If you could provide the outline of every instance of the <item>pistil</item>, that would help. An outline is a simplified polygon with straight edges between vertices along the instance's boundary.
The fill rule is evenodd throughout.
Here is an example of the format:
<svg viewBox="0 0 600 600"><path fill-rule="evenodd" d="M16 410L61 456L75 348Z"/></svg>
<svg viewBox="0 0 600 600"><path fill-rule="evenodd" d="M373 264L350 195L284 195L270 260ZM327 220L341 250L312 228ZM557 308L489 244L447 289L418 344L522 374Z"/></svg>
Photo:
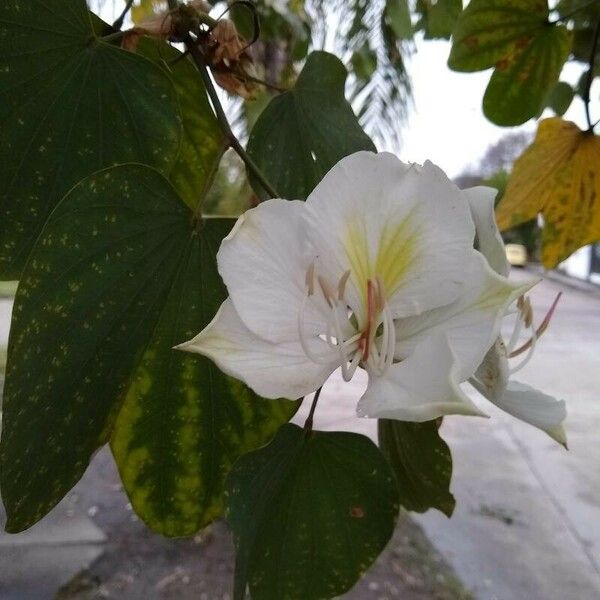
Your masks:
<svg viewBox="0 0 600 600"><path fill-rule="evenodd" d="M331 354L317 354L311 350L306 334L305 323L306 307L311 298L319 288L330 310L322 337L329 347L339 352L340 364L344 380L349 381L360 364L370 372L380 375L392 364L395 350L395 329L392 314L385 300L385 295L381 279L377 277L367 280L366 307L366 322L361 330L349 336L346 330L350 327L349 307L345 297L346 286L351 274L349 270L344 273L339 280L336 288L325 278L316 272L316 267L313 262L306 271L306 292L298 318L298 328L300 340L305 353L313 362L324 363L331 361ZM381 335L377 334L381 327Z"/></svg>

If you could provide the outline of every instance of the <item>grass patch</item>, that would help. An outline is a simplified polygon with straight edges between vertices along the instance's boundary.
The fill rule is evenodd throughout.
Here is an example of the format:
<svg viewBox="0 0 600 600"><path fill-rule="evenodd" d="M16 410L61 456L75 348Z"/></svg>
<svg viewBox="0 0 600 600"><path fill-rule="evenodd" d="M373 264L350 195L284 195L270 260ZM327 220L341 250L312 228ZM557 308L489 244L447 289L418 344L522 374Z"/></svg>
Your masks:
<svg viewBox="0 0 600 600"><path fill-rule="evenodd" d="M10 298L15 295L18 283L17 281L0 281L0 298Z"/></svg>

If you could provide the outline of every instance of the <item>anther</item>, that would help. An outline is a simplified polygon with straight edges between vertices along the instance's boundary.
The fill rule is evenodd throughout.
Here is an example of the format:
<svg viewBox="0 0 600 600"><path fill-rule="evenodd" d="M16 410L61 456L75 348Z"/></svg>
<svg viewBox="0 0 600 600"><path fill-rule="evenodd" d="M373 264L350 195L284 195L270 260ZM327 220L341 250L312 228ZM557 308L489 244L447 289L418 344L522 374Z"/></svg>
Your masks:
<svg viewBox="0 0 600 600"><path fill-rule="evenodd" d="M352 271L348 270L342 275L339 281L338 286L338 300L343 302L345 295L345 291L346 285Z"/></svg>
<svg viewBox="0 0 600 600"><path fill-rule="evenodd" d="M320 276L317 276L317 279L325 299L331 308L335 305L335 299L336 295L335 292L327 280Z"/></svg>

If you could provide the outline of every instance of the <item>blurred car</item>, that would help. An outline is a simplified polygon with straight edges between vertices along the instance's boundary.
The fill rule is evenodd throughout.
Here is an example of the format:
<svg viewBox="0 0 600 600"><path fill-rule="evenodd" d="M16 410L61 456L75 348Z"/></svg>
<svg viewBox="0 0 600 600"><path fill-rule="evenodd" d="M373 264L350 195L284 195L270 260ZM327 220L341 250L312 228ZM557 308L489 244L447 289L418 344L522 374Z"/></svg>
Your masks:
<svg viewBox="0 0 600 600"><path fill-rule="evenodd" d="M510 243L505 245L505 248L507 259L510 265L520 267L526 266L528 258L526 247L520 244Z"/></svg>

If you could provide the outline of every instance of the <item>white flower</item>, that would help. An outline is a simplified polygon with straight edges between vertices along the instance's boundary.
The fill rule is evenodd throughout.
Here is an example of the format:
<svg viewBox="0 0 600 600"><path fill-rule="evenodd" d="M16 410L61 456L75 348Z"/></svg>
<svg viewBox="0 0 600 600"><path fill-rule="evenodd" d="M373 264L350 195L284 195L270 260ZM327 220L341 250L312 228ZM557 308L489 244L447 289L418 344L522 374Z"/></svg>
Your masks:
<svg viewBox="0 0 600 600"><path fill-rule="evenodd" d="M369 373L368 388L358 404L358 415L425 422L446 414L482 414L459 385L472 377L499 334L501 320L510 305L534 283L514 284L493 270L483 256L473 248L475 229L469 201L491 196L485 187L462 193L439 168L427 162L423 167L404 164L392 155L361 152L341 160L323 179L306 201L269 200L241 216L217 254L218 268L230 294L213 320L199 335L177 348L207 355L225 372L244 381L256 392L264 397L296 399L317 390L338 367L347 381L359 366Z"/></svg>
<svg viewBox="0 0 600 600"><path fill-rule="evenodd" d="M509 380L509 376L524 367L531 358L535 349L537 340L547 328L560 296L559 293L539 327L535 328L533 320L533 313L529 299L522 295L517 302L517 314L513 331L507 344L499 337L489 350L481 364L469 381L481 394L504 411L544 431L554 439L566 447L566 436L563 425L566 415L565 402L548 395L530 386ZM476 239L478 247L494 270L503 275L508 275L510 269L503 243L494 218L494 199L495 193L486 195L477 191L486 188L474 188L465 191L469 200L476 229ZM517 347L520 333L523 327L530 330L530 338L523 346ZM515 366L510 367L508 358L515 358L525 352L526 356Z"/></svg>

